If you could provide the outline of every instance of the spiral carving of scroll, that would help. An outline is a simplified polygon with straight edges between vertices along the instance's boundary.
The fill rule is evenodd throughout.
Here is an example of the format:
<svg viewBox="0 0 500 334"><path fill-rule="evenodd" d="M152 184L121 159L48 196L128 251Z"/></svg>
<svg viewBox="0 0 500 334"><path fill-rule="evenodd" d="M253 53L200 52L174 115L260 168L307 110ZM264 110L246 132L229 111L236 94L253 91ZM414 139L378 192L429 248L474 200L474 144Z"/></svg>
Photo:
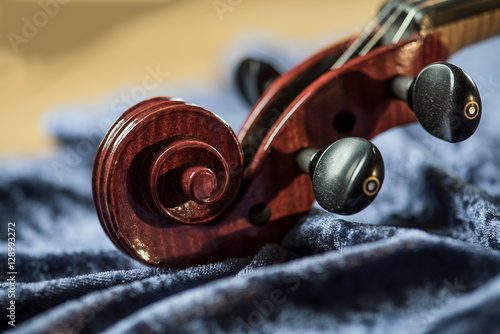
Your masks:
<svg viewBox="0 0 500 334"><path fill-rule="evenodd" d="M175 226L181 224L206 224L222 214L233 201L241 184L243 159L241 149L234 133L227 124L211 112L180 100L161 97L145 101L131 108L120 117L111 128L99 148L93 172L93 194L102 225L112 240L128 253L153 265L164 260L151 255L157 253L150 250L151 243L142 242L151 234L164 234L167 239Z"/></svg>

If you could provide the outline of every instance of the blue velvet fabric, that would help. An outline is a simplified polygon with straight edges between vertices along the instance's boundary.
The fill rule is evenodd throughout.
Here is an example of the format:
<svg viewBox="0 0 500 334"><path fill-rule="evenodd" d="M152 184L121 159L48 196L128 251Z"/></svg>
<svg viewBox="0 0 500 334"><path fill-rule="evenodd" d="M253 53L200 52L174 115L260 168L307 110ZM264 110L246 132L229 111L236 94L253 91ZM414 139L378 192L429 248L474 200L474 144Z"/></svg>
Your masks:
<svg viewBox="0 0 500 334"><path fill-rule="evenodd" d="M117 250L104 233L96 216L91 196L91 168L96 148L108 127L124 109L109 107L129 105L124 95L133 92L134 87L124 87L92 104L75 102L52 111L46 122L47 127L62 143L61 147L38 158L4 159L0 164L0 211L4 228L1 232L0 270L2 290L8 291L6 222L16 222L16 327L9 326L4 315L0 329L15 333L67 333L90 332L123 333L205 333L224 332L303 333L329 332L352 333L500 333L500 129L500 38L494 38L461 51L449 61L468 71L478 84L483 99L483 117L479 129L470 140L455 145L442 142L430 136L417 124L388 131L374 139L385 159L386 179L380 194L371 206L357 215L346 217L335 216L315 208L278 244L265 245L253 258L234 259L181 270L148 268L132 260ZM160 85L156 91L148 91L148 96L169 94L196 103L216 112L238 130L247 110L227 78L241 53L232 57L225 75L216 83L187 81ZM287 49L283 46L279 51L267 49L286 65L298 59L286 59ZM0 298L5 315L9 299L3 292ZM312 50L294 53L299 58Z"/></svg>

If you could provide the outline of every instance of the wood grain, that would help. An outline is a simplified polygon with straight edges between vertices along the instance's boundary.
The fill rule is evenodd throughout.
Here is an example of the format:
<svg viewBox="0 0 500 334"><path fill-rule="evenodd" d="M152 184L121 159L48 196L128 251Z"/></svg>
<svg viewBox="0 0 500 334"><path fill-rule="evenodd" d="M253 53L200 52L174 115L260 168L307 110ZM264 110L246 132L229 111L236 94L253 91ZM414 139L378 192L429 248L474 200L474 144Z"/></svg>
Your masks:
<svg viewBox="0 0 500 334"><path fill-rule="evenodd" d="M115 124L101 145L94 165L93 192L99 217L105 230L118 247L141 262L155 266L182 267L252 255L265 244L279 241L290 228L308 211L315 200L309 176L301 172L295 164L296 153L306 147L321 148L344 136L356 136L370 138L389 128L415 121L415 117L404 102L392 98L388 89L390 80L397 74L415 75L427 64L446 57L446 50L435 35L427 35L392 46L387 46L353 60L341 68L324 73L293 100L270 128L249 165L240 190L235 198L243 161L235 165L230 175L236 178L224 197L213 207L200 206L195 199L179 196L179 192L164 189L175 184L175 180L158 185L166 199L160 207L150 194L151 182L146 182L151 172L150 156L156 157L178 140L190 139L203 141L217 149L229 163L242 159L241 152L230 132L221 128L217 117L200 108L180 102L158 98L146 101L130 109ZM167 178L171 169L199 166L219 172L199 154L185 152L186 156L177 158L154 179ZM348 132L337 131L334 126L337 115L343 112L353 113L356 123ZM290 86L286 81L276 80L261 99L270 101L273 93ZM313 59L329 59L337 53L343 42L318 53ZM284 77L291 80L298 79L305 66L298 66ZM192 118L199 113L204 115L203 125ZM273 111L266 108L256 108L255 112L260 114ZM177 112L182 112L184 120L177 119ZM181 213L177 216L165 207ZM193 223L185 219L187 215L193 218ZM411 56L411 62L404 61Z"/></svg>
<svg viewBox="0 0 500 334"><path fill-rule="evenodd" d="M472 44L494 36L500 34L500 8L495 10L463 19L452 23L441 26L435 28L439 34L443 42L448 48L450 55L453 54L460 49Z"/></svg>
<svg viewBox="0 0 500 334"><path fill-rule="evenodd" d="M99 217L105 230L117 246L134 258L148 265L180 268L238 257L252 256L265 244L279 241L310 209L315 200L310 177L295 165L297 154L306 148L321 149L344 137L359 137L370 139L388 129L416 121L414 113L405 102L394 97L391 91L391 83L396 76L415 77L426 65L449 58L450 50L443 36L444 30L435 29L422 32L396 44L380 46L363 56L356 56L339 68L329 69L331 65L351 41L341 41L323 49L275 80L256 103L238 136L241 145L232 131L216 116L203 108L170 98L158 98L147 100L129 109L113 126L100 147L94 164L93 179L93 195ZM482 39L489 31L473 35ZM339 118L350 120L347 125Z"/></svg>

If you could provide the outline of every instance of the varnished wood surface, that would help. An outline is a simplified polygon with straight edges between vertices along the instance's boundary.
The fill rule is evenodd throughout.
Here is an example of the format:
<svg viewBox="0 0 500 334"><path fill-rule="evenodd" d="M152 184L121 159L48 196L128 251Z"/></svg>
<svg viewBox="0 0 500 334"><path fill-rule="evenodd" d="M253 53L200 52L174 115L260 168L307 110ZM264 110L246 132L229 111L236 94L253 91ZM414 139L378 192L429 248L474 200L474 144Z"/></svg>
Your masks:
<svg viewBox="0 0 500 334"><path fill-rule="evenodd" d="M93 191L97 212L105 230L118 247L141 262L155 266L184 267L237 257L250 256L266 243L278 241L310 208L315 199L309 176L298 169L295 162L298 153L305 148L322 148L343 137L354 136L369 139L390 128L416 121L415 116L405 102L396 99L391 93L390 84L396 75L414 76L431 63L447 59L451 52L440 30L424 31L394 45L384 45L363 56L355 57L342 66L331 70L329 65L346 47L346 42L337 42L298 65L271 84L254 108L239 135L243 148L256 148L256 153L249 157L243 173L243 155L235 134L214 115L200 107L174 99L157 98L144 101L125 112L114 125L101 145L94 164ZM339 125L338 117L351 118L350 125Z"/></svg>
<svg viewBox="0 0 500 334"><path fill-rule="evenodd" d="M496 35L500 33L500 8L492 11L486 12L479 15L475 15L455 22L438 27L437 29L444 43L447 47L451 55L460 49L469 45Z"/></svg>
<svg viewBox="0 0 500 334"><path fill-rule="evenodd" d="M157 98L145 101L129 109L113 126L98 151L93 170L93 195L99 217L105 230L118 247L141 262L155 266L183 267L237 257L250 256L268 242L277 242L308 211L315 200L309 176L298 169L295 162L298 152L305 148L322 148L343 137L354 136L369 139L390 128L416 121L415 116L406 103L391 96L390 83L395 76L402 75L414 77L428 64L448 58L450 52L440 31L424 31L398 44L382 46L363 56L355 57L339 68L328 70L329 66L346 46L346 42L337 42L298 65L271 84L253 109L238 136L244 147L254 146L257 152L247 159L247 168L243 174L243 155L235 134L214 115L200 107L167 98ZM353 120L348 128L337 125L337 117L347 114ZM196 174L209 181L204 183L195 182ZM264 137L261 142L251 143L260 137Z"/></svg>
<svg viewBox="0 0 500 334"><path fill-rule="evenodd" d="M308 147L321 148L344 136L356 136L370 138L389 128L415 121L412 111L402 102L392 98L388 87L391 79L400 74L414 76L427 64L447 58L447 50L434 34L418 37L395 46L390 45L353 60L339 69L327 71L295 98L271 127L250 164L237 198L229 192L237 190L238 180L216 206L224 205L225 212L216 218L211 210L203 211L191 199L184 199L171 206L173 211L183 211L187 205L192 209L185 211L196 223L158 212L156 202L148 194L147 185L166 189L165 185L141 181L140 174L150 175L141 165L148 164L148 155L158 147L158 154L168 149L177 140L183 140L183 128L185 137L203 141L219 150L229 163L236 160L238 151L234 146L234 141L224 137L225 130L210 131L210 115L205 121L208 126L200 126L199 122L172 122L170 115L179 108L189 120L197 112L206 113L200 108L160 99L149 100L132 108L121 117L101 145L94 165L93 190L97 210L104 228L116 245L133 257L146 264L156 266L183 267L237 257L250 256L266 243L279 241L301 216L308 212L315 199L309 176L301 172L295 164L295 158L299 150ZM356 122L351 130L338 132L333 125L335 118L341 112L352 113ZM253 210L263 206L269 215L261 225L251 219ZM271 100L271 96L288 83L277 80L264 94L262 101ZM319 58L329 59L338 52L339 46L332 46L312 57L321 63ZM206 166L198 154L187 154L183 163L188 166L197 165ZM308 62L304 65L299 65L284 77L290 80L298 80ZM273 111L258 107L253 111L259 114ZM237 178L242 176L241 164L232 176ZM174 192L164 192L165 198L177 198ZM212 133L219 133L220 140L213 142ZM242 131L252 130L252 125Z"/></svg>

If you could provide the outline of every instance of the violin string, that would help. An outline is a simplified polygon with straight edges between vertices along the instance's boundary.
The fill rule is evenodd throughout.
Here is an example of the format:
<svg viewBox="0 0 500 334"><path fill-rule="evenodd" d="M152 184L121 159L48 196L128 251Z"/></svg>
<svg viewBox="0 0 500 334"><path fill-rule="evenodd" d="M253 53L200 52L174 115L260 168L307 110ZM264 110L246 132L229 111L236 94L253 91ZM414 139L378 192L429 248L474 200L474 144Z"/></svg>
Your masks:
<svg viewBox="0 0 500 334"><path fill-rule="evenodd" d="M427 1L416 6L410 10L407 16L394 36L392 40L393 44L397 43L401 40L404 35L404 33L408 30L411 23L417 14L423 10L424 9L435 5L441 3L448 1L449 0L434 0L432 1Z"/></svg>
<svg viewBox="0 0 500 334"><path fill-rule="evenodd" d="M410 4L419 2L419 0L408 0L403 4L398 7L393 13L389 19L385 21L383 25L380 28L373 36L358 54L359 55L366 55L379 41L383 37L398 18Z"/></svg>
<svg viewBox="0 0 500 334"><path fill-rule="evenodd" d="M381 12L373 19L366 25L362 32L358 35L354 41L348 48L335 62L332 66L331 69L337 68L341 66L355 55L356 55L358 49L365 43L369 36L373 34L374 30L383 22L389 17L390 18L393 11L401 2L414 1L412 0L394 0L389 2L387 8L383 8Z"/></svg>

